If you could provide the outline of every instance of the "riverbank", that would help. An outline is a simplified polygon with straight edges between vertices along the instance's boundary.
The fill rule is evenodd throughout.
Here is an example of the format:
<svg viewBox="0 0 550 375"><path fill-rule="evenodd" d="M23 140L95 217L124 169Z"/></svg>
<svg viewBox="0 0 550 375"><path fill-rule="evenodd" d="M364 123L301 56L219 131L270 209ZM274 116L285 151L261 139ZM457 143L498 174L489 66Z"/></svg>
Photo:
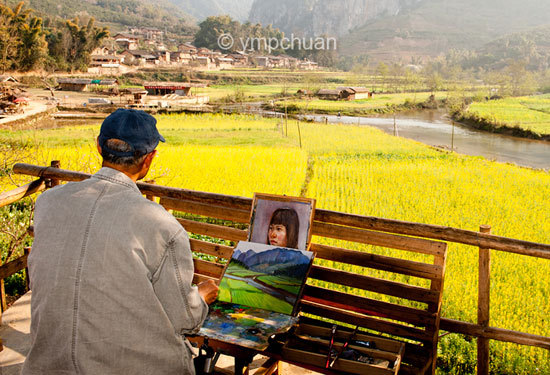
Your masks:
<svg viewBox="0 0 550 375"><path fill-rule="evenodd" d="M550 141L550 94L533 96L509 98L472 103L467 107L452 112L451 115L454 120L476 129L489 132L537 140Z"/></svg>
<svg viewBox="0 0 550 375"><path fill-rule="evenodd" d="M296 98L284 100L280 100L274 103L273 107L267 107L283 113L294 114L304 114L311 113L331 115L356 116L363 116L393 113L412 110L435 109L445 106L449 94L446 92L438 92L434 94L427 92L421 92L417 93L381 94L375 94L372 98L349 101L343 101L323 100L315 98Z"/></svg>
<svg viewBox="0 0 550 375"><path fill-rule="evenodd" d="M452 121L447 114L445 109L434 110L412 111L399 113L394 115L381 115L374 117L340 116L318 114L314 115L299 116L302 120L338 125L364 125L378 128L388 134L411 139L441 150L452 151L461 154L473 156L482 156L488 159L534 169L550 170L550 145L546 142L481 131Z"/></svg>

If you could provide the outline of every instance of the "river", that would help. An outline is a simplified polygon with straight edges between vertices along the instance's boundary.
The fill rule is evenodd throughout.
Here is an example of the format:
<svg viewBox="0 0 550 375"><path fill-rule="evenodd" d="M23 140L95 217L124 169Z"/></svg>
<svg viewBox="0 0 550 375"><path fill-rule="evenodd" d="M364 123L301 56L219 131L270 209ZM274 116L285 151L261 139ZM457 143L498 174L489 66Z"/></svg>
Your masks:
<svg viewBox="0 0 550 375"><path fill-rule="evenodd" d="M475 130L452 122L447 116L445 111L438 110L406 112L396 115L397 132L399 136L409 138L433 146L445 148L450 150L452 145L454 151L461 154L483 156L491 160L511 163L530 168L550 170L550 142L540 141L514 137ZM331 123L356 124L373 126L394 135L394 121L393 116L367 117L358 117L327 115L306 115L305 118L319 122L325 122L325 118Z"/></svg>

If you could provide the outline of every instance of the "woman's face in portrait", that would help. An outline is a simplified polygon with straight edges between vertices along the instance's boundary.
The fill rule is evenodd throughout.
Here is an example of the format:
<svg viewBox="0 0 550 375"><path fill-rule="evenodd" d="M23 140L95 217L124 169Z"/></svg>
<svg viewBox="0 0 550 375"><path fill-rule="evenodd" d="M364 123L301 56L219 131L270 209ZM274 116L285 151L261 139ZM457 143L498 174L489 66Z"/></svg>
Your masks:
<svg viewBox="0 0 550 375"><path fill-rule="evenodd" d="M281 224L270 224L268 232L269 244L273 246L287 247L287 234L286 227Z"/></svg>

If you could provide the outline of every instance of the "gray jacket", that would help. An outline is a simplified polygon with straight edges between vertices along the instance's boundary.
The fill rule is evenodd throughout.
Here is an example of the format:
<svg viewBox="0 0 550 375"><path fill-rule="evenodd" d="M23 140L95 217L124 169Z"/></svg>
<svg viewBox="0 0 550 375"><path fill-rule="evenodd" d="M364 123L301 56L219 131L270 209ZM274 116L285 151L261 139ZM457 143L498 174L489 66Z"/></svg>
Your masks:
<svg viewBox="0 0 550 375"><path fill-rule="evenodd" d="M31 316L31 331L32 345L21 374L194 374L190 345L183 335L197 332L205 319L208 308L195 287L191 285L194 269L188 236L180 224L161 206L144 198L133 181L122 173L110 168L104 168L87 180L55 187L37 198L34 222L35 238L28 262L32 289Z"/></svg>

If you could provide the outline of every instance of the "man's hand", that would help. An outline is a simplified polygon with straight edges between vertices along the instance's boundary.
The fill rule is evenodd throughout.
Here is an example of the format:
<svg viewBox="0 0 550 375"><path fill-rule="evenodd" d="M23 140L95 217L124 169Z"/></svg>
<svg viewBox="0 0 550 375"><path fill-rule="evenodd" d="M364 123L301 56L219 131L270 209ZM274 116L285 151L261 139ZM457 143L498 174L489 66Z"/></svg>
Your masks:
<svg viewBox="0 0 550 375"><path fill-rule="evenodd" d="M216 299L218 295L219 288L215 282L214 280L209 280L199 283L198 285L198 289L199 293L203 299L207 304L209 304L213 303Z"/></svg>

